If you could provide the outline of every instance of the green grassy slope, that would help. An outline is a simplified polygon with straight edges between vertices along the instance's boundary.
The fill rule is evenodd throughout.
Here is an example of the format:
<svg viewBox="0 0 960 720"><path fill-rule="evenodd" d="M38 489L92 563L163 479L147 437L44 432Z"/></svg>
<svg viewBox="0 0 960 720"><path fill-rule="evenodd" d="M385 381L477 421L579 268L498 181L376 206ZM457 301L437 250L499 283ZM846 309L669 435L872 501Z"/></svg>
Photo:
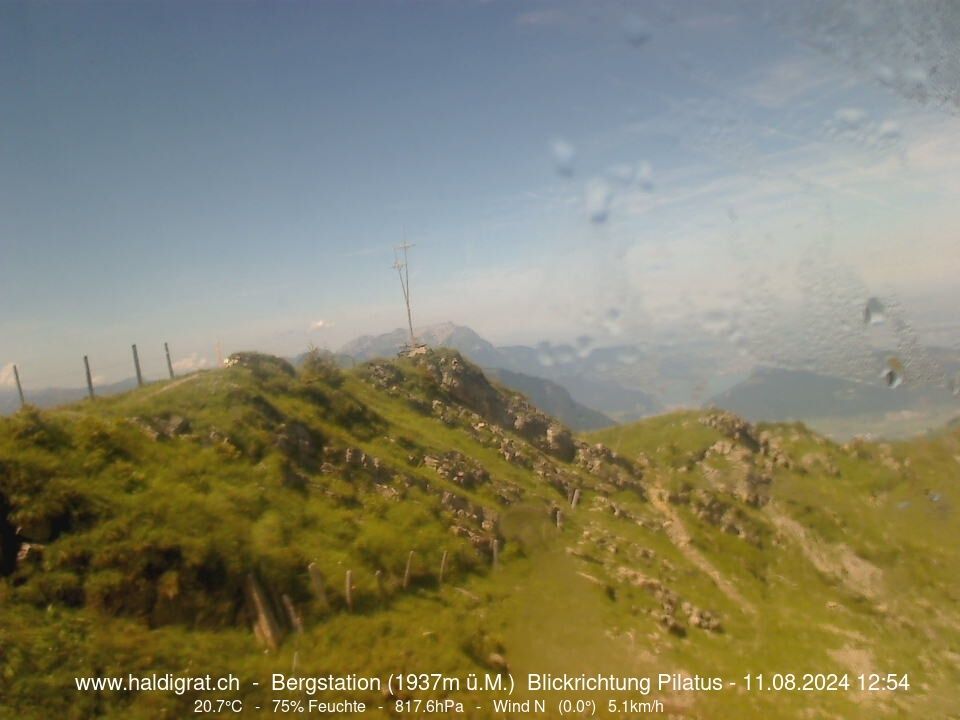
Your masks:
<svg viewBox="0 0 960 720"><path fill-rule="evenodd" d="M948 717L960 704L960 596L955 503L960 433L895 445L833 445L800 426L754 427L722 413L672 415L576 438L514 394L492 384L455 353L444 351L340 371L313 357L297 370L268 356L235 355L232 366L49 412L23 411L0 423L0 717L185 717L202 694L75 692L73 676L163 673L241 676L245 716L260 717L253 707L287 695L251 686L277 672L346 674L510 672L518 680L530 672L698 673L739 678L748 672L909 672L911 689L905 692L659 694L679 717ZM420 698L448 695L466 703L466 717L492 717L488 695L462 690L418 692ZM356 692L355 697L386 708L366 715L389 717L394 698Z"/></svg>

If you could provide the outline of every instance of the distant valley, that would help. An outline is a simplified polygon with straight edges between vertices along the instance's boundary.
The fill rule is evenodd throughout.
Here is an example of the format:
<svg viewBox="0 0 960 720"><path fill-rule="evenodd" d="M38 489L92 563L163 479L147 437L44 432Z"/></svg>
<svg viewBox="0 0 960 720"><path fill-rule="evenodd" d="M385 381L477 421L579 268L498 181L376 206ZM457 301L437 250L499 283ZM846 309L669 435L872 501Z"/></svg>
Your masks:
<svg viewBox="0 0 960 720"><path fill-rule="evenodd" d="M759 366L747 370L734 366L709 347L692 344L688 348L636 347L577 347L569 345L495 346L469 328L447 323L418 330L418 339L429 346L455 348L509 388L524 393L541 408L577 430L597 429L607 424L630 422L675 408L713 406L739 414L753 421L801 421L839 441L861 434L882 437L906 437L941 427L960 413L960 403L946 388L909 382L892 390L878 376L875 382L865 382L804 370ZM360 337L340 348L339 357L361 362L374 358L395 356L407 342L407 332L399 329L387 334ZM960 352L934 347L927 351L949 377L960 371ZM881 364L882 353L871 359Z"/></svg>
<svg viewBox="0 0 960 720"><path fill-rule="evenodd" d="M960 400L944 387L933 384L907 382L891 390L879 376L872 383L805 370L753 365L749 360L733 359L704 343L675 347L653 345L596 346L552 344L496 346L468 327L445 323L418 329L418 340L431 347L453 348L484 369L489 376L507 388L524 394L537 406L576 431L595 430L656 415L675 409L713 406L739 414L753 422L801 421L827 436L841 441L857 435L891 438L907 437L940 428L960 414ZM344 369L376 358L394 358L408 340L407 331L398 329L387 334L361 336L328 355ZM46 409L86 398L85 387L28 389L27 402ZM949 378L960 372L960 352L931 347L925 351ZM20 406L15 388L0 388L0 414L10 414ZM136 387L134 378L96 387L97 395L110 396ZM881 366L883 357L879 351L870 361Z"/></svg>

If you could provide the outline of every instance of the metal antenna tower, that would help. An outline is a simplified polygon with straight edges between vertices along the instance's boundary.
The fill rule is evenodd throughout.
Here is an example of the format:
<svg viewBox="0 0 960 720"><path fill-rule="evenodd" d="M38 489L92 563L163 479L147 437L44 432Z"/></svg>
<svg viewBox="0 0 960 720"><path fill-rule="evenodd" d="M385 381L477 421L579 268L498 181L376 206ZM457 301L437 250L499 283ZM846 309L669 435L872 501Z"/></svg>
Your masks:
<svg viewBox="0 0 960 720"><path fill-rule="evenodd" d="M413 328L410 301L410 290L407 251L416 245L405 242L394 248L395 254L395 262L392 267L397 270L400 280L406 308L411 349L417 346Z"/></svg>

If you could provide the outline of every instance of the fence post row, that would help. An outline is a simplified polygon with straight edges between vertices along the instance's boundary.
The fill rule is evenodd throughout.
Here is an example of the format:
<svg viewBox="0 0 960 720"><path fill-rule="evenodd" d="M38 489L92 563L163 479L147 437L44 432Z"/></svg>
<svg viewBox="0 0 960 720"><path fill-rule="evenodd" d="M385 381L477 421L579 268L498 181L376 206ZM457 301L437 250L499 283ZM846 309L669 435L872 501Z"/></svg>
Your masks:
<svg viewBox="0 0 960 720"><path fill-rule="evenodd" d="M138 387L144 387L144 382L137 345L131 344L135 372ZM83 357L88 395L89 399L94 399L95 395L89 357L85 354ZM13 363L12 368L21 409L25 407L26 402L19 371L19 366ZM170 379L174 379L175 375L168 343L164 341L163 345L168 372Z"/></svg>

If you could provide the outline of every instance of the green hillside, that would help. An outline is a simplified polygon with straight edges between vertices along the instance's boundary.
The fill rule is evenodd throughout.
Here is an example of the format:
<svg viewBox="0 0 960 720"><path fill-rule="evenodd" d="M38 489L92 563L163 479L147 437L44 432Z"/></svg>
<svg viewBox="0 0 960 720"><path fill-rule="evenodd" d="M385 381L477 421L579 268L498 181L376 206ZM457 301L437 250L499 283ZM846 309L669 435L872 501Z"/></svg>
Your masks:
<svg viewBox="0 0 960 720"><path fill-rule="evenodd" d="M241 677L242 717L271 716L270 700L304 696L265 688L272 673L389 675L396 672L487 673L522 680L529 673L698 674L740 680L746 673L894 673L910 677L907 691L659 693L668 713L685 718L860 717L950 717L960 706L960 537L956 509L960 430L899 445L833 444L797 425L754 426L722 411L670 415L577 438L522 397L492 383L454 351L430 351L417 357L370 363L343 371L316 355L297 368L267 355L235 354L227 367L52 411L25 410L0 421L0 717L146 718L191 716L200 693L76 692L73 677L161 673ZM365 717L394 717L396 700L450 697L465 703L464 717L494 717L489 693L439 688L413 693L337 692L372 704Z"/></svg>

